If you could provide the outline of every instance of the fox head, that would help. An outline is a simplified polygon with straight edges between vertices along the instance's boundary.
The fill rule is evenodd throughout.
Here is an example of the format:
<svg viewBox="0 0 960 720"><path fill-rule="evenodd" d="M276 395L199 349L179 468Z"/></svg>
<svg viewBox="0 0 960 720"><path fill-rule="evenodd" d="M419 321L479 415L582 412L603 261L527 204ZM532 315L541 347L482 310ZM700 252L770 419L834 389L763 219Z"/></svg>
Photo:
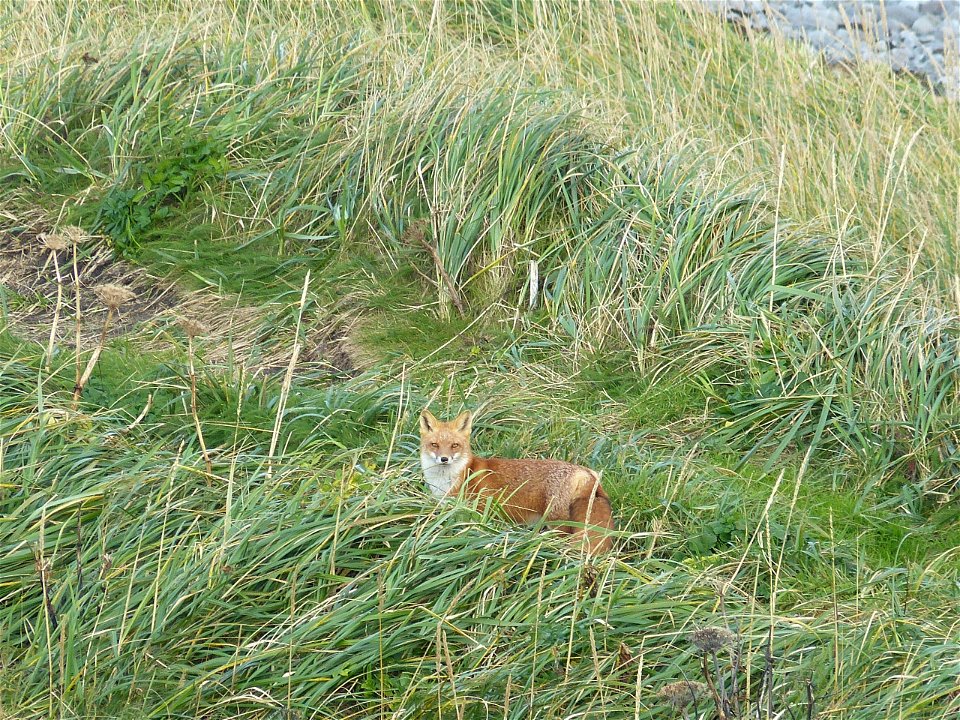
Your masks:
<svg viewBox="0 0 960 720"><path fill-rule="evenodd" d="M451 421L441 423L430 411L424 410L420 417L421 457L424 467L449 465L454 466L463 466L471 458L470 443L470 435L472 424L472 414L467 410Z"/></svg>

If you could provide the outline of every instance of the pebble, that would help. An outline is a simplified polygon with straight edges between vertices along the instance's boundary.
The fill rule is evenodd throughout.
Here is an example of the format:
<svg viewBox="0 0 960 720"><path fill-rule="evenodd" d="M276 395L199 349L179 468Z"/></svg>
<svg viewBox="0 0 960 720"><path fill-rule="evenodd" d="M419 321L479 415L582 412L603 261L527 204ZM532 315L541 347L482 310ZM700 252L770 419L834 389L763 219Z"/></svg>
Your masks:
<svg viewBox="0 0 960 720"><path fill-rule="evenodd" d="M803 40L823 53L829 62L860 60L888 63L895 71L904 71L928 77L935 90L953 99L960 99L960 0L700 0L707 8L722 14L728 19L761 31L777 30L787 37Z"/></svg>
<svg viewBox="0 0 960 720"><path fill-rule="evenodd" d="M928 15L922 15L916 19L912 25L913 32L919 36L928 35L932 35L936 32L938 24Z"/></svg>
<svg viewBox="0 0 960 720"><path fill-rule="evenodd" d="M889 26L892 30L896 25L899 29L911 27L916 20L920 17L928 17L925 15L921 16L919 8L920 2L911 2L907 0L903 0L900 2L889 4L885 9Z"/></svg>

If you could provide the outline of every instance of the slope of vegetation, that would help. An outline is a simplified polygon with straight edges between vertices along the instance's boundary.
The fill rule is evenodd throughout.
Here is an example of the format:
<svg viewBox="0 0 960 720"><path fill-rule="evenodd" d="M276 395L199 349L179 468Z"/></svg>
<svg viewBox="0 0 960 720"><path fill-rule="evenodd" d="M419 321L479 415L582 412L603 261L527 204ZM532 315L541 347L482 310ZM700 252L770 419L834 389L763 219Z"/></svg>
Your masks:
<svg viewBox="0 0 960 720"><path fill-rule="evenodd" d="M960 115L919 82L870 65L841 72L776 37L747 38L687 5L537 1L304 3L115 1L109 4L41 3L4 7L0 25L0 276L0 712L19 717L718 717L712 698L754 717L935 718L960 712L960 592L957 200L960 195ZM585 563L556 533L509 526L494 509L435 503L425 494L417 463L416 415L427 403L440 416L475 409L475 450L511 456L556 456L600 469L618 512L617 552ZM711 658L689 636L703 626L729 627L736 637ZM138 296L108 313L100 299L104 281L132 287Z"/></svg>

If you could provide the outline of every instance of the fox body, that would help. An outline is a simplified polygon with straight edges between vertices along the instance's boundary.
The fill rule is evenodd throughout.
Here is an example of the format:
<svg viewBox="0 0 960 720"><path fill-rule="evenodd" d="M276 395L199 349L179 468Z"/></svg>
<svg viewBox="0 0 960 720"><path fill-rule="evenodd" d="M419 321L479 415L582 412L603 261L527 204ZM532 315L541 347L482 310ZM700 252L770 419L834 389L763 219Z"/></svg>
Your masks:
<svg viewBox="0 0 960 720"><path fill-rule="evenodd" d="M612 541L601 529L613 529L612 510L609 498L601 486L599 475L593 470L562 461L474 457L470 447L472 416L467 411L451 421L441 422L427 410L420 416L421 462L426 481L434 495L439 498L464 492L467 497L492 497L499 501L508 517L517 522L534 523L542 518L548 521L567 521L579 524L561 527L575 539L584 543L589 553L609 550Z"/></svg>

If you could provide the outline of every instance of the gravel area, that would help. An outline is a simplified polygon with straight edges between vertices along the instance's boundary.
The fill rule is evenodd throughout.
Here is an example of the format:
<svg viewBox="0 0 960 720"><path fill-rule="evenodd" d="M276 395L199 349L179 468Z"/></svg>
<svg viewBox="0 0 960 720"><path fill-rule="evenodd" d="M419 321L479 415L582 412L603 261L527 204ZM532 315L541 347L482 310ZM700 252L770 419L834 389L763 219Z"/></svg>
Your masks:
<svg viewBox="0 0 960 720"><path fill-rule="evenodd" d="M777 30L787 37L804 41L822 52L828 61L837 63L861 60L887 63L897 72L907 72L929 79L935 91L954 99L960 98L960 0L702 0L707 7L723 15L730 21L761 31Z"/></svg>

